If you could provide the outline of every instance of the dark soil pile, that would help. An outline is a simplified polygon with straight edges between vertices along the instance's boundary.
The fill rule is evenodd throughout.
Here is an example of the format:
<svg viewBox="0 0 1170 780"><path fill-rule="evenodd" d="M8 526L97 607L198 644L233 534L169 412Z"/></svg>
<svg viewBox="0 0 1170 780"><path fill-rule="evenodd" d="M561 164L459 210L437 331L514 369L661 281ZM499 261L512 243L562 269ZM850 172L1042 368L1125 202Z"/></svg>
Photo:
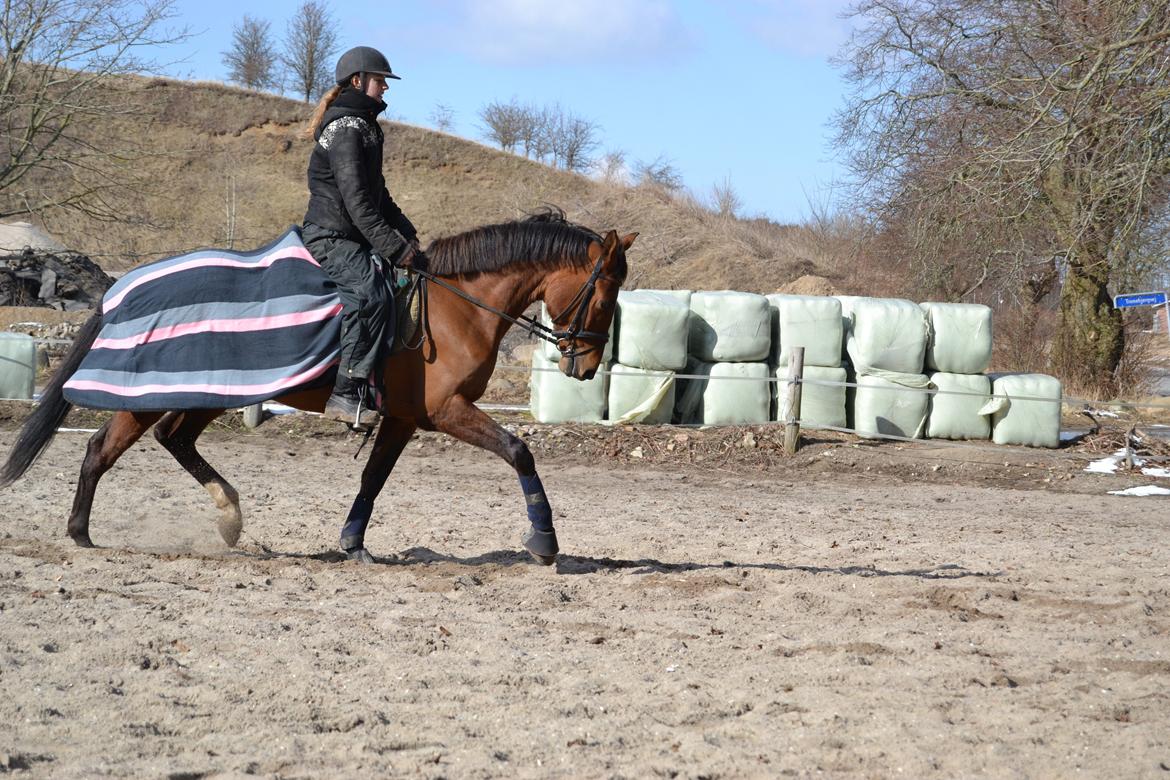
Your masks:
<svg viewBox="0 0 1170 780"><path fill-rule="evenodd" d="M115 281L88 257L80 254L54 254L27 249L23 253L0 256L0 306L24 306L45 307L63 311L76 311L97 308L105 292Z"/></svg>

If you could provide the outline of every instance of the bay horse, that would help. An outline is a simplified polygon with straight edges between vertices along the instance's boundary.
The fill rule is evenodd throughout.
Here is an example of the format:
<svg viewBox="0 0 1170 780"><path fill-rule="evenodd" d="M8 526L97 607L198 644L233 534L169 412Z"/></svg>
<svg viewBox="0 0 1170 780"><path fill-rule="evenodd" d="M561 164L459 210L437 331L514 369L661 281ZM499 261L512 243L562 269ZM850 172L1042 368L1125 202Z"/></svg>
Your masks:
<svg viewBox="0 0 1170 780"><path fill-rule="evenodd" d="M374 560L363 544L375 501L415 429L439 431L498 455L517 471L530 522L521 543L536 560L547 565L554 563L559 549L550 506L529 448L476 406L494 370L500 342L511 325L534 303L542 300L554 315L551 333L562 355L558 368L567 375L582 382L593 378L600 365L619 290L627 275L626 254L637 235L600 234L565 220L563 213L548 212L435 240L426 250L429 267L422 346L400 351L385 360L383 414L354 500L341 532L341 546L350 559L368 563ZM194 444L201 433L225 408L140 412L118 411L89 439L66 532L79 546L91 547L90 513L98 481L152 425L156 439L210 494L220 511L217 529L228 546L236 546L243 526L238 491L201 456ZM62 387L95 342L101 323L100 311L85 324L21 431L0 476L0 489L21 476L49 443L72 405L63 396ZM331 391L332 379L318 387L292 391L275 399L299 410L321 412Z"/></svg>

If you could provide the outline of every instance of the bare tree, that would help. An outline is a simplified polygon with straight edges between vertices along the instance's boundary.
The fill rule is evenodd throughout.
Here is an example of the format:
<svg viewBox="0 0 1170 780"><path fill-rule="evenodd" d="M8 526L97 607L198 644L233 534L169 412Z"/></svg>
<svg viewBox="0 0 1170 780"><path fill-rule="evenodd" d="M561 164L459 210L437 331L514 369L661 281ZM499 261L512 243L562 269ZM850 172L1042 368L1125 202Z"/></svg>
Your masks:
<svg viewBox="0 0 1170 780"><path fill-rule="evenodd" d="M306 102L310 102L329 89L333 82L333 56L338 50L338 32L337 23L330 13L327 4L322 0L304 0L287 25L283 53L281 58L288 73L291 86Z"/></svg>
<svg viewBox="0 0 1170 780"><path fill-rule="evenodd" d="M658 188L670 193L675 193L683 190L684 182L681 174L677 169L673 161L664 155L660 155L651 161L637 161L634 166L634 179L640 185Z"/></svg>
<svg viewBox="0 0 1170 780"><path fill-rule="evenodd" d="M626 154L622 149L608 151L594 162L594 167L602 181L613 184L627 184L629 175L626 162Z"/></svg>
<svg viewBox="0 0 1170 780"><path fill-rule="evenodd" d="M595 123L570 113L563 113L558 106L555 111L556 121L550 127L552 151L555 161L566 170L580 172L587 170L593 162L589 156L599 145L597 137L598 127Z"/></svg>
<svg viewBox="0 0 1170 780"><path fill-rule="evenodd" d="M174 14L170 1L144 2L125 0L6 0L0 26L0 217L38 213L53 206L75 209L104 220L119 216L106 197L115 188L125 188L133 161L140 153L131 148L122 148L114 137L95 140L82 134L88 119L132 112L130 97L111 77L153 71L158 66L137 54L145 49L185 39L186 30L165 30L164 25ZM38 175L48 170L68 175L55 177L56 187L43 186Z"/></svg>
<svg viewBox="0 0 1170 780"><path fill-rule="evenodd" d="M495 101L484 106L478 114L483 124L483 131L486 138L499 145L502 150L514 152L522 136L522 129L525 125L525 108L514 99L507 103Z"/></svg>
<svg viewBox="0 0 1170 780"><path fill-rule="evenodd" d="M722 180L712 185L711 194L711 203L714 211L723 217L734 218L742 207L743 203L731 181L730 175L726 175Z"/></svg>
<svg viewBox="0 0 1170 780"><path fill-rule="evenodd" d="M838 119L839 141L847 148L863 202L880 204L879 220L899 222L904 236L924 260L972 239L982 241L981 268L965 269L973 285L998 276L1002 267L1043 287L1044 279L1060 280L1060 326L1055 346L1055 365L1071 379L1109 390L1124 347L1123 324L1107 290L1132 258L1137 239L1166 206L1164 184L1170 173L1170 4L1165 0L1067 0L1059 3L991 0L861 0L852 11L857 30L840 57L854 90ZM940 226L954 242L937 244Z"/></svg>
<svg viewBox="0 0 1170 780"><path fill-rule="evenodd" d="M430 113L429 118L433 125L439 130L445 132L450 132L454 125L455 112L449 105L442 103L437 103Z"/></svg>
<svg viewBox="0 0 1170 780"><path fill-rule="evenodd" d="M278 57L268 21L246 15L233 29L233 39L231 48L223 54L223 63L228 69L228 79L248 88L260 90L280 86L276 77Z"/></svg>

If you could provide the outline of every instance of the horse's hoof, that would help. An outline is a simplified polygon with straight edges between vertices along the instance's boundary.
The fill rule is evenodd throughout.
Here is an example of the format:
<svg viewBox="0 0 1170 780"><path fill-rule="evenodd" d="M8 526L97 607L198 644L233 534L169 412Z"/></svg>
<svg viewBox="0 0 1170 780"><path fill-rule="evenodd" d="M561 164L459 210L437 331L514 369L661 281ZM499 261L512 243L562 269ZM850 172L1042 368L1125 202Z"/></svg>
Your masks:
<svg viewBox="0 0 1170 780"><path fill-rule="evenodd" d="M77 546L83 548L94 548L95 546L88 533L83 533L79 534L69 534Z"/></svg>
<svg viewBox="0 0 1170 780"><path fill-rule="evenodd" d="M373 564L377 562L370 552L363 547L353 549L344 551L347 560L355 561L361 564Z"/></svg>
<svg viewBox="0 0 1170 780"><path fill-rule="evenodd" d="M522 537L523 546L538 563L547 566L553 565L556 561L559 550L555 530L545 531L539 531L534 528L530 527Z"/></svg>
<svg viewBox="0 0 1170 780"><path fill-rule="evenodd" d="M230 516L221 516L217 523L217 529L224 542L230 547L234 548L237 544L241 535L243 525L242 520L237 514Z"/></svg>

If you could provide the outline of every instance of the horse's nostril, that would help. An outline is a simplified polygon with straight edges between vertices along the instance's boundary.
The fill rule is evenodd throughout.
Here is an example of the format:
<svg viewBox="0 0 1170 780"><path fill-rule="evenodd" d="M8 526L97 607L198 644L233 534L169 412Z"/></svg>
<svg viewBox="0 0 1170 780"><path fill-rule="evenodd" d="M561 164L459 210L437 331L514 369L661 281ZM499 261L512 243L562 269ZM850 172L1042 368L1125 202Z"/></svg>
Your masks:
<svg viewBox="0 0 1170 780"><path fill-rule="evenodd" d="M590 369L583 373L582 378L585 382L593 379L596 374L596 369Z"/></svg>

